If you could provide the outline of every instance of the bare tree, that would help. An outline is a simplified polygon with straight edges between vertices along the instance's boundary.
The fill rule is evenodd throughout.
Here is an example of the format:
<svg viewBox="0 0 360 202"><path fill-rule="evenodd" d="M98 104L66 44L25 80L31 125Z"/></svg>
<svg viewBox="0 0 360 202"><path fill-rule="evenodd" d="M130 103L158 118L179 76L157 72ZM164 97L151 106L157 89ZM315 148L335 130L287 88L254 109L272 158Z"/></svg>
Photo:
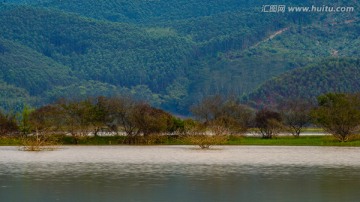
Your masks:
<svg viewBox="0 0 360 202"><path fill-rule="evenodd" d="M111 130L118 132L120 131L118 130L123 130L126 134L128 136L135 136L139 135L140 132L135 123L133 114L136 107L137 103L136 101L128 97L114 97L108 99L106 104L107 118L106 117L108 127L113 129Z"/></svg>
<svg viewBox="0 0 360 202"><path fill-rule="evenodd" d="M222 109L222 115L219 119L223 121L225 127L226 127L230 130L230 134L242 134L246 132L250 126L251 125L251 121L253 118L254 113L252 109L246 106L241 104L237 101L233 99L229 99L223 104Z"/></svg>
<svg viewBox="0 0 360 202"><path fill-rule="evenodd" d="M216 96L212 96L204 98L201 102L191 107L191 112L200 120L206 124L207 123L212 120L214 120L221 116L222 107L224 103L224 99L221 96L217 95Z"/></svg>
<svg viewBox="0 0 360 202"><path fill-rule="evenodd" d="M280 104L278 108L280 109L282 117L283 117L283 122L287 130L295 137L299 137L304 127L309 123L311 119L310 112L312 110L313 106L310 102L304 100L294 99L295 100L290 100Z"/></svg>
<svg viewBox="0 0 360 202"><path fill-rule="evenodd" d="M218 135L231 134L239 134L246 132L250 124L250 121L253 113L251 109L244 105L241 105L237 100L233 99L225 99L219 96L214 96L212 97L208 97L203 100L198 104L192 107L191 110L197 119L203 123L213 132Z"/></svg>

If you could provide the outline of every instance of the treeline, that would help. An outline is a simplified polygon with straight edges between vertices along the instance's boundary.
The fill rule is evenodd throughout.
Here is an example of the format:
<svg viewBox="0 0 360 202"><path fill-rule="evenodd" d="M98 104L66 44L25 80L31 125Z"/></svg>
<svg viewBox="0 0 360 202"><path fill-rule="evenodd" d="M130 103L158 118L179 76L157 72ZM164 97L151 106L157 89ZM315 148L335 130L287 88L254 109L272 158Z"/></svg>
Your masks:
<svg viewBox="0 0 360 202"><path fill-rule="evenodd" d="M360 94L329 93L318 97L318 103L316 104L302 100L291 100L281 103L275 108L265 108L256 110L242 104L237 100L233 98L226 99L220 96L207 97L191 108L195 119L184 119L178 118L165 111L155 108L146 103L136 101L128 97L100 97L77 101L61 100L56 103L35 109L25 108L20 117L10 114L0 114L0 135L18 135L27 136L31 134L42 135L70 135L76 145L80 137L106 135L116 135L127 136L127 143L138 143L139 138L150 138L154 136L190 136L213 137L233 135L243 135L251 131L258 134L263 138L268 139L275 137L280 133L289 133L298 138L304 128L311 125L321 127L327 132L334 135L339 141L347 141L360 130Z"/></svg>
<svg viewBox="0 0 360 202"><path fill-rule="evenodd" d="M35 133L38 134L55 134L72 135L76 144L79 138L87 136L91 134L97 136L101 134L112 135L126 135L130 142L134 138L141 136L146 137L155 134L171 133L177 131L181 131L183 127L181 120L162 110L152 107L148 103L138 102L128 97L114 97L110 98L102 97L77 101L62 100L54 104L45 106L34 110L25 109L23 113L19 128L20 133L25 134Z"/></svg>
<svg viewBox="0 0 360 202"><path fill-rule="evenodd" d="M192 110L196 119L184 119L178 118L160 109L155 108L144 102L140 102L128 97L103 97L91 98L84 100L61 100L53 104L47 105L36 109L32 109L25 107L22 114L15 116L2 114L0 126L2 129L1 135L18 135L27 136L31 134L42 135L69 135L74 138L74 143L77 143L78 139L90 135L125 135L130 143L137 141L140 136L145 138L157 135L171 135L175 136L188 135L217 135L242 134L246 132L251 125L250 121L253 111L249 108L241 104L233 99L227 100L218 96L206 98L200 104L192 106Z"/></svg>
<svg viewBox="0 0 360 202"><path fill-rule="evenodd" d="M251 127L252 132L257 134L266 139L270 139L282 133L288 133L298 138L305 128L311 126L322 128L327 133L331 134L338 140L342 142L351 140L354 136L360 134L360 93L353 94L347 93L328 93L319 96L316 102L305 99L288 99L277 103L277 105L266 106L256 110L242 104L234 99L225 99L219 96L210 97L206 98L192 108L191 110L203 131L209 132L214 135L246 134Z"/></svg>

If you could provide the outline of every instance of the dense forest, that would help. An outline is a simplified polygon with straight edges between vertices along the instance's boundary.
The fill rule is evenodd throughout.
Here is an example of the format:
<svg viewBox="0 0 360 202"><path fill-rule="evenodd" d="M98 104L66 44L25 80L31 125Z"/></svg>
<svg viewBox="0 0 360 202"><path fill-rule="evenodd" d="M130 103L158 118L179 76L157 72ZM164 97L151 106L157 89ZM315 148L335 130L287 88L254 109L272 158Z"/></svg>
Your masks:
<svg viewBox="0 0 360 202"><path fill-rule="evenodd" d="M355 84L358 77L359 36L360 31L358 1L303 1L297 0L289 1L221 0L172 0L162 1L118 0L108 1L82 0L7 0L0 3L0 108L6 111L20 111L25 103L35 107L51 103L63 97L72 99L101 96L130 95L136 99L145 100L155 106L171 112L185 115L189 113L189 108L203 98L212 95L232 96L261 105L278 97L315 97L322 93L334 90L348 92L358 91ZM262 13L261 8L263 4L355 6L355 13ZM305 94L286 86L290 83L301 89L312 89L311 93ZM343 73L340 79L333 68L342 69ZM322 81L317 89L311 83L316 83ZM281 93L274 93L275 89L281 89ZM311 82L299 82L312 78ZM336 83L336 90L330 83ZM309 77L309 73L318 75Z"/></svg>
<svg viewBox="0 0 360 202"><path fill-rule="evenodd" d="M266 82L260 87L252 93L248 97L250 103L255 106L273 106L279 103L283 100L300 99L304 99L316 101L317 97L323 94L333 92L348 92L360 92L360 84L359 80L360 76L360 59L347 59L327 59L316 64L312 64L302 68L296 69Z"/></svg>

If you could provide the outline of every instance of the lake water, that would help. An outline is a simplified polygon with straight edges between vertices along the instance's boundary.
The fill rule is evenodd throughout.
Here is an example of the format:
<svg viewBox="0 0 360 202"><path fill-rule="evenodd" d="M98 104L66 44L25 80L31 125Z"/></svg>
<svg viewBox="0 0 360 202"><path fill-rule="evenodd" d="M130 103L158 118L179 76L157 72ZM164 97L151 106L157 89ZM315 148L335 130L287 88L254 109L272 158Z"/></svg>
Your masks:
<svg viewBox="0 0 360 202"><path fill-rule="evenodd" d="M74 201L78 202L87 201L235 201L322 201L331 202L360 201L360 148L330 147L274 147L252 146L226 146L216 147L212 150L200 150L192 146L80 146L65 146L56 151L36 152L30 152L18 151L18 147L0 147L0 202L27 201Z"/></svg>

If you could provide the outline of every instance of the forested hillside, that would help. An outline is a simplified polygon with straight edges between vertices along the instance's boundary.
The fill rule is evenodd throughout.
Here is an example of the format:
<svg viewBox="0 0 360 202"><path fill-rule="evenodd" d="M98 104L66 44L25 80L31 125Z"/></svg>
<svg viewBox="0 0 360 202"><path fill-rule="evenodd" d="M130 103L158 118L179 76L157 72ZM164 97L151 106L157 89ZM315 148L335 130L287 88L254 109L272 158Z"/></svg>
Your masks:
<svg viewBox="0 0 360 202"><path fill-rule="evenodd" d="M331 92L351 93L360 92L360 84L359 80L360 76L360 59L327 59L315 64L308 65L308 66L291 71L266 82L257 90L249 95L249 101L252 105L260 107L267 105L273 105L285 100L298 99L306 99L315 101L317 97L323 94Z"/></svg>
<svg viewBox="0 0 360 202"><path fill-rule="evenodd" d="M167 30L137 28L131 25L125 24L101 22L68 14L42 9L36 9L29 7L11 7L0 14L1 36L9 40L17 41L31 48L39 54L33 57L37 59L43 57L67 67L78 81L94 80L119 87L142 88L154 93L164 93L169 86L178 78L186 77L189 71L189 64L193 50L192 42ZM35 83L39 80L46 81L46 79L30 75L26 71L26 76ZM63 85L68 84L62 74L52 74L61 79ZM41 69L46 67L38 61L32 61ZM17 79L22 80L22 75L16 74ZM6 57L8 63L12 63L11 58ZM39 92L30 92L37 96ZM62 69L53 67L54 71Z"/></svg>
<svg viewBox="0 0 360 202"><path fill-rule="evenodd" d="M331 1L295 0L289 1L221 0L169 0L165 1L119 0L105 1L83 0L7 0L0 4L0 87L5 90L0 94L2 102L1 108L8 110L21 108L25 102L31 105L37 106L52 102L62 97L77 98L102 95L129 94L138 99L144 99L156 106L173 112L186 114L190 106L205 96L217 94L244 97L262 85L261 89L267 85L266 81L289 71L309 65L320 65L324 58L358 57L360 41L358 36L360 32L358 1ZM266 4L355 6L355 13L261 13L261 7ZM15 102L11 97L23 97ZM5 96L11 92L13 96Z"/></svg>
<svg viewBox="0 0 360 202"><path fill-rule="evenodd" d="M62 85L67 85L75 81L75 77L72 76L69 68L60 64L41 54L33 50L14 42L3 39L0 38L0 49L2 50L0 56L0 78L9 84L18 86L27 90L30 94L35 95L52 88L53 86Z"/></svg>

